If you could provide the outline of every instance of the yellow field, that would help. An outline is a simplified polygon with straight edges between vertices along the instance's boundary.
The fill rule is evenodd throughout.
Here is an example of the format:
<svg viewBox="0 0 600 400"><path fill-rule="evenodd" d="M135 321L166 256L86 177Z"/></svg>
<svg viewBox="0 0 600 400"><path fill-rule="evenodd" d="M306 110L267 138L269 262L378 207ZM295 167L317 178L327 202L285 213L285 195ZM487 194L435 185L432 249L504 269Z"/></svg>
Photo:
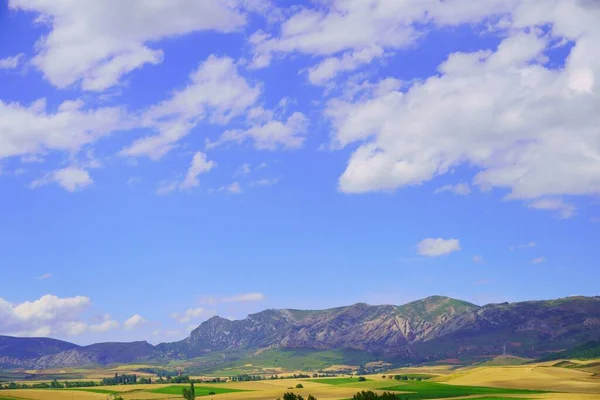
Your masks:
<svg viewBox="0 0 600 400"><path fill-rule="evenodd" d="M482 386L504 388L547 390L562 393L515 395L503 395L498 397L555 400L600 400L600 377L585 369L586 365L594 362L577 362L584 368L568 368L554 367L555 362L514 366L493 366L471 367L451 370L449 366L421 367L405 368L386 372L385 375L402 374L426 374L437 375L429 382L434 382L463 386ZM287 391L293 391L306 397L311 394L320 400L335 400L351 398L358 390L372 390L381 393L383 388L403 384L397 380L384 379L379 375L368 376L368 382L353 382L336 385L313 382L303 379L290 379L196 385L196 386L221 387L246 390L245 392L224 393L205 397L206 399L247 400L275 400ZM50 390L33 389L29 390L5 390L0 393L0 398L4 397L27 400L103 400L107 399L108 394L88 392L79 390ZM150 385L130 385L97 387L97 389L119 392L125 400L168 400L181 399L181 395L154 393L151 390L173 385L169 384L152 384ZM455 397L454 399L473 399L485 397L485 395L463 397ZM299 382L304 388L294 389Z"/></svg>
<svg viewBox="0 0 600 400"><path fill-rule="evenodd" d="M456 385L500 387L505 388L534 389L567 392L572 393L593 393L598 394L600 399L600 378L591 372L574 369L548 366L548 363L516 366L490 367L482 367L466 369L439 379L445 383Z"/></svg>
<svg viewBox="0 0 600 400"><path fill-rule="evenodd" d="M76 391L66 391L35 389L26 389L22 390L3 390L0 394L0 396L5 396L9 398L40 400L95 400L103 400L107 398L106 394Z"/></svg>

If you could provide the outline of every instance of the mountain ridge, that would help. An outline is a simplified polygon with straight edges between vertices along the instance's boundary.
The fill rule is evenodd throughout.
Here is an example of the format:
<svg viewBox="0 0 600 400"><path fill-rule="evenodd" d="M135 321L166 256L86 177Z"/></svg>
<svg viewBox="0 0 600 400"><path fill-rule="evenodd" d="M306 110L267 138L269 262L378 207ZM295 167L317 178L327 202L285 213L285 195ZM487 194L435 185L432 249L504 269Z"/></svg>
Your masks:
<svg viewBox="0 0 600 400"><path fill-rule="evenodd" d="M241 320L231 320L216 316L203 322L181 341L152 345L147 342L99 343L83 346L48 338L13 338L0 335L0 366L13 367L42 368L195 359L209 354L247 351L251 353L271 349L348 350L365 352L400 362L423 362L449 358L481 357L498 354L505 345L515 355L532 358L541 357L549 352L568 349L586 342L600 339L600 297L570 297L561 299L479 305L443 296L432 296L401 305L372 305L361 303L322 310L268 309L252 314Z"/></svg>

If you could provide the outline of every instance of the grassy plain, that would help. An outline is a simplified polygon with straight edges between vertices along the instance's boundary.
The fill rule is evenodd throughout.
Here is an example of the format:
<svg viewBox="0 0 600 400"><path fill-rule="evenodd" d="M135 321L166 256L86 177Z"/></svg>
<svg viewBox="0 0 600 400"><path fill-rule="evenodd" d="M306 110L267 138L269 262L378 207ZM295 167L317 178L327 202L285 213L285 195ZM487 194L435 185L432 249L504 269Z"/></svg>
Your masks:
<svg viewBox="0 0 600 400"><path fill-rule="evenodd" d="M345 377L310 379L285 379L243 382L196 384L196 390L200 397L217 400L274 400L282 397L284 392L291 391L306 397L311 394L320 400L332 400L349 399L359 390L372 390L376 392L393 391L398 394L398 398L414 400L425 399L532 400L536 399L557 400L585 400L600 399L600 376L594 372L599 360L578 361L574 360L560 360L551 362L510 366L443 367L439 366L405 368L367 377L367 381L360 383L356 377ZM0 393L0 400L106 400L110 393L119 393L125 400L169 400L182 399L181 392L186 385L160 384L128 385L70 389L31 389L5 390ZM426 374L432 376L429 380L418 381L414 380L400 381L388 377L395 375ZM134 366L122 366L119 371L135 370ZM300 389L294 388L299 382L304 386ZM92 374L100 374L95 369Z"/></svg>

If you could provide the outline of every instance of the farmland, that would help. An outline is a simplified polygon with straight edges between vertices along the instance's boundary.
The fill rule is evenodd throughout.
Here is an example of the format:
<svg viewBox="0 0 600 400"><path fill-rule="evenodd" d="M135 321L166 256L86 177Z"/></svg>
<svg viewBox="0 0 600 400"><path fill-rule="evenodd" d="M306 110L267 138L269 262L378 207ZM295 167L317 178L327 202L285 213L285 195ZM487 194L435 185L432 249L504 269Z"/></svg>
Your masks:
<svg viewBox="0 0 600 400"><path fill-rule="evenodd" d="M600 395L600 378L594 369L599 360L580 361L574 360L559 360L559 361L502 366L483 365L472 367L435 366L398 369L387 375L367 375L365 381L359 381L357 376L341 376L329 378L305 379L280 379L242 382L200 383L195 385L198 398L238 400L274 400L281 397L286 392L293 392L306 398L310 394L321 400L349 399L359 391L392 392L400 399L416 400L474 398L480 400L554 399L558 400L583 399L597 399ZM65 400L74 399L105 400L116 392L126 400L181 399L186 384L138 384L62 389L26 389L4 390L0 393L0 400ZM120 366L119 371L135 371L136 365ZM98 370L92 370L94 376L101 375ZM86 374L80 369L77 374Z"/></svg>

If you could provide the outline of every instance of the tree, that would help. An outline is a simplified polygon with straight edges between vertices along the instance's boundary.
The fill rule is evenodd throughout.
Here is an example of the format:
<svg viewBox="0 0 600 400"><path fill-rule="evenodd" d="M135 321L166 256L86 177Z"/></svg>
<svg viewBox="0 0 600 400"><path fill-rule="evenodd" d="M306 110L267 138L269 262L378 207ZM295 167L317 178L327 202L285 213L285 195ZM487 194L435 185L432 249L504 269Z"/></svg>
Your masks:
<svg viewBox="0 0 600 400"><path fill-rule="evenodd" d="M313 395L309 394L307 398L307 400L317 400Z"/></svg>
<svg viewBox="0 0 600 400"><path fill-rule="evenodd" d="M296 388L299 389L303 388L303 385L299 383L299 384L296 385Z"/></svg>
<svg viewBox="0 0 600 400"><path fill-rule="evenodd" d="M379 395L376 393L372 391L362 391L360 392L359 392L353 396L352 400L398 400L398 399L395 394L388 392L384 392L383 394Z"/></svg>
<svg viewBox="0 0 600 400"><path fill-rule="evenodd" d="M190 382L190 388L184 388L183 391L183 397L187 400L194 400L196 397L194 385L193 381L191 384Z"/></svg>
<svg viewBox="0 0 600 400"><path fill-rule="evenodd" d="M366 378L362 376L361 375L358 379L359 382L363 382L366 381Z"/></svg>

